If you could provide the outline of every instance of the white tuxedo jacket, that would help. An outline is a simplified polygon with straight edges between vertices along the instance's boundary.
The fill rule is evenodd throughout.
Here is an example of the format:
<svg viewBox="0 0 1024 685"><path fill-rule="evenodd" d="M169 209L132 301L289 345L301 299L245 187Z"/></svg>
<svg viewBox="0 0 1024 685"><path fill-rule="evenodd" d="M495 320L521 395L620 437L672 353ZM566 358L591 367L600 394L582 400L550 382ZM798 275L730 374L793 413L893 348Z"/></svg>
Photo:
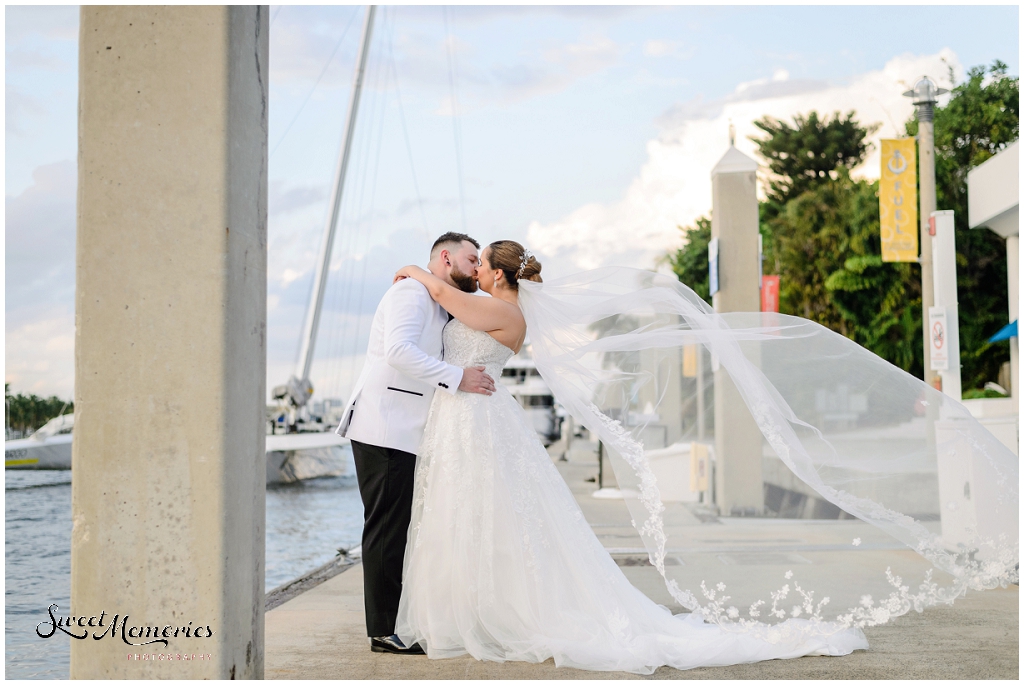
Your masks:
<svg viewBox="0 0 1024 685"><path fill-rule="evenodd" d="M462 379L463 369L440 361L443 354L442 331L448 320L447 312L431 299L425 286L410 278L393 285L381 300L373 319L365 363L335 434L367 444L397 449L414 454L418 451L433 394L437 388L455 394Z"/></svg>

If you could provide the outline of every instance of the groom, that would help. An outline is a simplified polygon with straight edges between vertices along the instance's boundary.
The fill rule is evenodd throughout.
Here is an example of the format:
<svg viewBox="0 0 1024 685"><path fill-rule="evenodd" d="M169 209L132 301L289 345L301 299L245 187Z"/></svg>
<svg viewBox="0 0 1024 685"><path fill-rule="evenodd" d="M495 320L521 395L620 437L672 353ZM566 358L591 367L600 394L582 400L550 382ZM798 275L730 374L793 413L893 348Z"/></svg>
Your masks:
<svg viewBox="0 0 1024 685"><path fill-rule="evenodd" d="M366 625L372 651L423 655L420 645L405 646L394 633L402 585L402 569L412 505L416 452L423 433L433 393L438 389L454 394L459 390L489 395L495 390L494 380L480 367L459 368L443 361L442 330L449 320L447 312L431 299L425 287L414 279L405 279L393 285L382 298L373 318L365 363L336 433L351 439L358 484L364 507L362 547ZM475 292L480 243L465 234L448 232L438 238L432 246L428 268L431 273L465 292Z"/></svg>

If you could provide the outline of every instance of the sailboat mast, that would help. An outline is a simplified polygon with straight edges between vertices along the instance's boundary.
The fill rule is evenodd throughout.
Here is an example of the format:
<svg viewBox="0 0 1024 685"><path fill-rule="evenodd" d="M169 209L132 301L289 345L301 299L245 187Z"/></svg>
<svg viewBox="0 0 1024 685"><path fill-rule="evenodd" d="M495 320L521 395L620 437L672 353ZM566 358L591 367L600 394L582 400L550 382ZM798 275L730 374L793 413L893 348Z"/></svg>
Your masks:
<svg viewBox="0 0 1024 685"><path fill-rule="evenodd" d="M330 210L324 230L318 258L311 297L307 313L301 351L296 371L296 379L303 385L308 387L309 375L317 336L333 244L339 218L344 187L365 70L370 44L376 6L370 5L367 9L353 83L353 89L348 108L346 125L329 206Z"/></svg>

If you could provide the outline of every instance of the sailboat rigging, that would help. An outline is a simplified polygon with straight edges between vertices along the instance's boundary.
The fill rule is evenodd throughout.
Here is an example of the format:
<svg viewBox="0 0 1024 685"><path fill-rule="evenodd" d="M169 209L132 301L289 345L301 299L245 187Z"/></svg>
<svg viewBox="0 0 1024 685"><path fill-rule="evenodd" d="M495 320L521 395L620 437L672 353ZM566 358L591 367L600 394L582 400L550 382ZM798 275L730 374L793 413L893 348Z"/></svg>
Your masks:
<svg viewBox="0 0 1024 685"><path fill-rule="evenodd" d="M285 403L287 407L289 432L296 432L301 413L315 391L309 377L318 333L331 255L340 214L342 200L368 55L377 6L369 5L365 17L352 91L346 119L346 124L329 205L329 211L322 238L317 260L312 292L307 312L302 339L302 345L295 373L286 384L275 387L272 393L274 398Z"/></svg>
<svg viewBox="0 0 1024 685"><path fill-rule="evenodd" d="M375 32L376 6L369 6L366 12L343 136L326 221L324 227L295 371L286 384L275 387L272 395L280 404L276 414L288 434L324 431L335 417L329 407L343 405L340 400L326 399L313 405L314 386L310 377L315 346L320 329L325 302L330 261L341 217L342 201L346 191L346 179L352 156L355 131L364 85L368 85L372 91L382 86L373 79L389 81L393 78L398 100L398 111L424 231L428 230L401 97L393 43L387 30L387 12L382 37L388 44L382 47L374 78L367 74L371 41ZM537 373L527 348L510 363L501 379L527 412L546 445L560 438L562 416L549 390ZM444 36L456 170L462 225L466 227L463 159L457 70L452 21L447 7L441 7ZM345 295L345 311L354 296L356 304L362 300L366 263L365 258L360 263L363 272L356 288L347 288ZM347 344L347 320L338 342L335 338L336 330L329 324L325 343L333 351L336 344ZM371 137L377 117L374 104L370 100L368 111ZM353 236L347 234L342 247L345 252L355 248ZM352 363L351 376L355 378L357 350L353 349L349 358ZM357 323L354 343L358 345L360 327ZM360 189L353 187L356 197L361 196ZM379 168L375 166L374 179Z"/></svg>

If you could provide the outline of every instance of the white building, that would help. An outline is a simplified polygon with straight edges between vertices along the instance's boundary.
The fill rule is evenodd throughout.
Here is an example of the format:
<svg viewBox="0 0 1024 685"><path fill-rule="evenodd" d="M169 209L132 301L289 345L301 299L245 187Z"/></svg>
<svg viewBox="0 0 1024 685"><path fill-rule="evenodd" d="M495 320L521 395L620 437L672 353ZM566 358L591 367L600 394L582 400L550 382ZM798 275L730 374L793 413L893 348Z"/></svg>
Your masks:
<svg viewBox="0 0 1024 685"><path fill-rule="evenodd" d="M983 228L991 230L1006 239L1008 294L1008 322L1015 325L1018 316L1019 270L1019 141L1015 141L1005 149L968 173L968 217L970 229ZM1018 439L1019 377L1019 354L1018 339L1016 335L1009 339L1011 368L1010 399L969 400L965 402L975 416L1005 443L1012 440L1013 450L1017 452Z"/></svg>

